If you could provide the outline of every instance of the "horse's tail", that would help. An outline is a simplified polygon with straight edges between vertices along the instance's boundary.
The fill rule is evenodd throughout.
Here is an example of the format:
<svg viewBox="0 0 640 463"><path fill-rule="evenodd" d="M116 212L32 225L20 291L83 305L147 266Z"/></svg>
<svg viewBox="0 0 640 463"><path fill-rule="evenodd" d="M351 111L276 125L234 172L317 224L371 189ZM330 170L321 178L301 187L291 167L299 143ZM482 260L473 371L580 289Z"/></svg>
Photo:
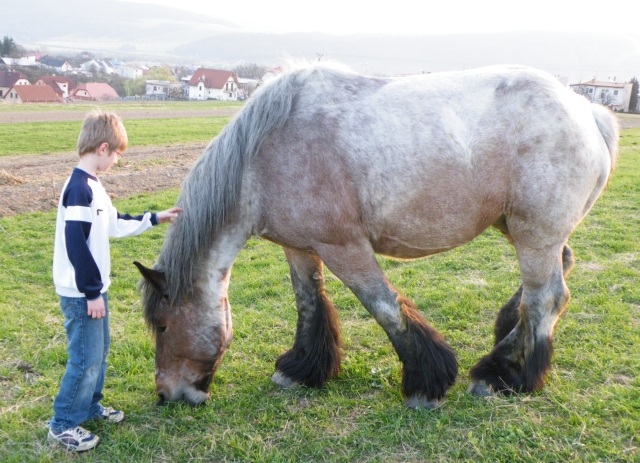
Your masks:
<svg viewBox="0 0 640 463"><path fill-rule="evenodd" d="M618 152L619 132L619 125L616 117L610 110L598 104L592 104L592 113L599 131L607 146L611 160L611 170L613 170L616 164Z"/></svg>
<svg viewBox="0 0 640 463"><path fill-rule="evenodd" d="M219 231L234 213L240 196L243 176L251 158L259 151L261 145L273 131L284 125L290 114L300 86L299 73L289 73L275 79L256 92L245 106L207 147L183 182L178 204L184 211L178 221L171 227L156 267L171 273L168 283L169 296L174 303L190 287L200 263L208 257L208 252Z"/></svg>

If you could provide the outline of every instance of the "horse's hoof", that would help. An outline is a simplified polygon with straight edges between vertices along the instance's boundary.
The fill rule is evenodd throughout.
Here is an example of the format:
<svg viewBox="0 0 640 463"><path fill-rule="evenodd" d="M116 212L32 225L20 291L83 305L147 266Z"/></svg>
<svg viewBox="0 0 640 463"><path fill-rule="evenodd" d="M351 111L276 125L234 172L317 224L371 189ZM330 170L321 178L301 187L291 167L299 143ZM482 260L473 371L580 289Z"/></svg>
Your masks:
<svg viewBox="0 0 640 463"><path fill-rule="evenodd" d="M473 395L480 397L486 397L495 396L496 394L492 386L486 383L485 381L480 380L478 381L472 381L469 386L467 392Z"/></svg>
<svg viewBox="0 0 640 463"><path fill-rule="evenodd" d="M292 389L297 388L301 386L301 384L284 375L281 371L276 371L271 378L272 382L282 388L287 389Z"/></svg>
<svg viewBox="0 0 640 463"><path fill-rule="evenodd" d="M405 405L409 408L417 410L424 409L430 410L434 410L439 408L445 403L444 399L436 400L438 399L428 399L423 395L417 394L410 397L406 398Z"/></svg>

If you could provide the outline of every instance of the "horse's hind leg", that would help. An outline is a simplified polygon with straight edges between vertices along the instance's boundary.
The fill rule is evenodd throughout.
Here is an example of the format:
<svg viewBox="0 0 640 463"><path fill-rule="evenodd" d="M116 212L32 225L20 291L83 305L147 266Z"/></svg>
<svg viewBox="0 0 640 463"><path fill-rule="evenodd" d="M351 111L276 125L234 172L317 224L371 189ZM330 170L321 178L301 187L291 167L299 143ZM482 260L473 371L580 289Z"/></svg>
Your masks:
<svg viewBox="0 0 640 463"><path fill-rule="evenodd" d="M439 332L430 326L419 313L413 302L398 293L385 277L378 264L370 245L367 243L362 245L324 246L318 252L325 263L338 278L349 287L384 330L390 339L403 366L402 386L407 406L414 408L434 408L440 405L449 387L454 383L458 370L455 354Z"/></svg>
<svg viewBox="0 0 640 463"><path fill-rule="evenodd" d="M336 309L325 293L322 261L315 255L285 247L285 253L289 263L292 283L294 289L298 314L297 330L293 347L279 358L276 363L276 371L271 379L281 387L292 387L298 385L313 387L320 387L339 372L341 359L339 331Z"/></svg>
<svg viewBox="0 0 640 463"><path fill-rule="evenodd" d="M522 284L515 293L509 300L500 310L497 316L494 328L494 345L496 345L510 333L516 325L520 318L519 311L522 293ZM575 262L575 257L570 247L565 244L562 253L563 274L564 280L568 277Z"/></svg>
<svg viewBox="0 0 640 463"><path fill-rule="evenodd" d="M472 381L469 391L477 395L489 395L496 392L510 393L515 392L529 392L540 389L543 385L545 376L550 367L553 331L556 323L569 301L569 292L564 282L563 275L565 268L570 268L572 254L568 248L561 253L567 257L566 266L561 256L560 247L556 246L540 249L518 246L518 253L523 283L518 310L519 318L512 329L496 344L491 353L484 357L472 368L470 373ZM512 320L513 309L506 308L502 320Z"/></svg>

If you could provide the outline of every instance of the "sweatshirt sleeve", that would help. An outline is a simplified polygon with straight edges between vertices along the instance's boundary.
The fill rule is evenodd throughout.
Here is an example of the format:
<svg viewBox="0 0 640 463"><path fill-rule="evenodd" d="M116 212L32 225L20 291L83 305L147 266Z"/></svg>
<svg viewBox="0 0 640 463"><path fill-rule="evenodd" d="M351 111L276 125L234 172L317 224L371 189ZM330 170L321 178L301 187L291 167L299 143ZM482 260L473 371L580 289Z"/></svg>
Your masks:
<svg viewBox="0 0 640 463"><path fill-rule="evenodd" d="M66 205L64 233L68 258L74 269L76 283L78 290L86 295L87 299L92 300L98 298L103 287L102 276L88 245L88 240L92 226L92 215L90 207L92 196L90 188L73 188L68 190L65 200Z"/></svg>
<svg viewBox="0 0 640 463"><path fill-rule="evenodd" d="M117 238L122 237L138 235L158 224L156 213L146 212L141 215L133 216L129 214L121 214L114 208L112 212L112 219L110 223L110 236Z"/></svg>

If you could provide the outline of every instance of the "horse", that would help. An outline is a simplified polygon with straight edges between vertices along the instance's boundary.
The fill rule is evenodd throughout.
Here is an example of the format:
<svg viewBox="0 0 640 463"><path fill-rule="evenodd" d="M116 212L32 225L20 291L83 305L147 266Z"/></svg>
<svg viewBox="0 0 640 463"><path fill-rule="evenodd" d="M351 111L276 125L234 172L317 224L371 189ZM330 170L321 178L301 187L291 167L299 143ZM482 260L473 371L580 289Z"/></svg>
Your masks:
<svg viewBox="0 0 640 463"><path fill-rule="evenodd" d="M576 259L566 241L605 188L616 161L619 130L613 113L584 99L541 70L518 66L502 66L402 77L370 77L322 63L287 71L262 87L208 145L183 181L177 203L184 211L167 232L158 260L151 269L135 261L142 276L140 287L144 318L155 340L157 402L184 401L195 406L209 399L212 377L233 336L228 289L233 261L252 235L282 246L289 266L298 317L293 346L276 360L272 381L284 388L303 386L320 388L340 372L342 346L337 311L325 291L324 266L351 290L386 333L402 365L402 391L406 406L418 409L440 407L458 374L457 356L442 334L427 322L415 304L385 279L375 254L410 260L442 252L469 242L491 226L496 227L515 248L522 285L496 313L493 348L470 369L469 393L480 396L534 392L542 388L551 365L553 332L571 297L565 281Z"/></svg>

